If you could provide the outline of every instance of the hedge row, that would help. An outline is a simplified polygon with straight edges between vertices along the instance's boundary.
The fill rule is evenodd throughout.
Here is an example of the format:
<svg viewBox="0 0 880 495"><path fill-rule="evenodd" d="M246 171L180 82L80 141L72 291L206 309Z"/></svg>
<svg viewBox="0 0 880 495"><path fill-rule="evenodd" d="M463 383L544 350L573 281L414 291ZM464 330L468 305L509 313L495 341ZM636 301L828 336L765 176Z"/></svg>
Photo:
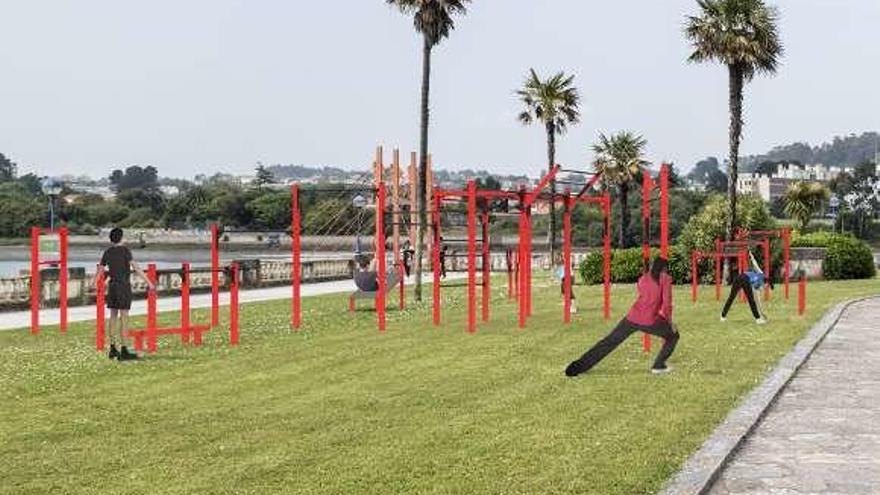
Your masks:
<svg viewBox="0 0 880 495"><path fill-rule="evenodd" d="M791 247L819 247L827 249L823 267L824 278L830 280L857 279L872 278L877 274L872 252L867 244L853 237L825 232L794 237ZM642 248L612 249L611 266L611 283L635 283L643 272ZM669 272L676 284L687 284L691 282L690 255L684 246L675 245L670 248ZM603 256L601 251L593 251L585 257L578 270L581 279L588 284L601 284L603 280ZM700 276L703 283L714 283L714 268L712 260L704 260L700 265ZM774 253L774 267L781 266L781 254ZM651 254L652 258L659 255L659 250L653 249ZM761 264L760 253L756 254Z"/></svg>

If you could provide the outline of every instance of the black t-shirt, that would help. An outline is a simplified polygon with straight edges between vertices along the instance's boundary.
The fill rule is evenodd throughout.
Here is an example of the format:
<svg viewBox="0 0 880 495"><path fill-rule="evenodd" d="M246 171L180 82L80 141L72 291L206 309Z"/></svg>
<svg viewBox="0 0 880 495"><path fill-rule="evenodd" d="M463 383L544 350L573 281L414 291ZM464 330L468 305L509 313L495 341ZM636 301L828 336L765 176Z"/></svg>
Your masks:
<svg viewBox="0 0 880 495"><path fill-rule="evenodd" d="M132 255L130 251L126 246L120 245L114 245L104 251L101 261L101 265L108 267L110 279L112 283L123 283L128 284L130 281L130 268L132 259Z"/></svg>

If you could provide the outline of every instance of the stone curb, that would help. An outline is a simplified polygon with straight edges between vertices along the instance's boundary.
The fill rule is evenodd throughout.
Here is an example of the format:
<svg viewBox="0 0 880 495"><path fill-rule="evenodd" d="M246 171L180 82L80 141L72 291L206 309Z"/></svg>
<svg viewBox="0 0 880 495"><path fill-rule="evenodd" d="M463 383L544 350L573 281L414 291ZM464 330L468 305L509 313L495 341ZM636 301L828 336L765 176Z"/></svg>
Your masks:
<svg viewBox="0 0 880 495"><path fill-rule="evenodd" d="M664 487L657 495L706 495L717 480L718 476L750 434L756 428L777 398L829 332L837 323L845 310L853 304L877 297L872 296L855 299L838 304L826 313L797 344L794 349L781 359L767 378L745 398L742 404L732 411L704 443L699 450L690 457L679 472Z"/></svg>

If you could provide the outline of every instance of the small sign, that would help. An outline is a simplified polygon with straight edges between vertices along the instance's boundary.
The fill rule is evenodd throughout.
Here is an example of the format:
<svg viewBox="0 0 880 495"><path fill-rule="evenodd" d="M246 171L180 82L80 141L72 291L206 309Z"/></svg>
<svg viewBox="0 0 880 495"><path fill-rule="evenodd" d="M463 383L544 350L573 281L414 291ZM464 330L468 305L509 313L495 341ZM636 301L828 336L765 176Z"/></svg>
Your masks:
<svg viewBox="0 0 880 495"><path fill-rule="evenodd" d="M39 262L59 261L61 256L60 241L60 234L46 234L41 236L40 235L39 246Z"/></svg>

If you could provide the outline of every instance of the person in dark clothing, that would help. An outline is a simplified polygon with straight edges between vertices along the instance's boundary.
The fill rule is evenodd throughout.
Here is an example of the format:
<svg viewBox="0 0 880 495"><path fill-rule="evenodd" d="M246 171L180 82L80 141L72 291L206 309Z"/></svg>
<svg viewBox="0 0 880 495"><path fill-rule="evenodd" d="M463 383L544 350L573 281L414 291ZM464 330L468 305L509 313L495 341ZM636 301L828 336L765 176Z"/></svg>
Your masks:
<svg viewBox="0 0 880 495"><path fill-rule="evenodd" d="M448 250L448 246L444 243L443 237L440 237L439 259L440 269L440 274L441 278L445 279L447 275L446 268L446 258Z"/></svg>
<svg viewBox="0 0 880 495"><path fill-rule="evenodd" d="M745 295L756 324L762 325L767 323L766 318L762 314L759 303L760 299L755 296L755 291L759 291L763 288L765 281L765 277L753 255L749 253L750 260L752 268L742 273L737 273L732 268L731 277L731 288L730 293L723 307L721 315L721 321L724 322L734 301L741 289Z"/></svg>
<svg viewBox="0 0 880 495"><path fill-rule="evenodd" d="M361 255L358 260L358 270L356 271L354 279L356 287L362 291L367 292L376 292L378 289L378 281L377 272L375 267L376 263L370 261L369 257Z"/></svg>
<svg viewBox="0 0 880 495"><path fill-rule="evenodd" d="M640 331L664 338L664 343L654 362L651 371L656 374L668 372L672 369L665 362L671 356L679 340L679 333L672 323L672 280L668 272L668 261L662 257L654 260L650 271L642 275L637 283L638 297L626 317L621 320L608 336L603 338L579 358L568 365L564 373L571 378L591 369L636 331Z"/></svg>
<svg viewBox="0 0 880 495"><path fill-rule="evenodd" d="M138 359L137 354L130 352L126 344L126 336L128 321L128 314L131 306L132 294L130 282L130 277L132 270L145 280L150 291L155 290L153 283L135 262L129 248L122 243L123 231L119 228L113 228L110 233L110 240L113 245L105 250L100 261L100 266L107 268L109 280L107 286L106 305L110 312L109 329L111 345L108 356L112 359L116 358L121 361ZM118 343L122 348L117 348Z"/></svg>
<svg viewBox="0 0 880 495"><path fill-rule="evenodd" d="M410 241L408 239L404 244L402 250L402 257L405 276L408 277L410 276L412 264L412 260L415 252L411 245Z"/></svg>

